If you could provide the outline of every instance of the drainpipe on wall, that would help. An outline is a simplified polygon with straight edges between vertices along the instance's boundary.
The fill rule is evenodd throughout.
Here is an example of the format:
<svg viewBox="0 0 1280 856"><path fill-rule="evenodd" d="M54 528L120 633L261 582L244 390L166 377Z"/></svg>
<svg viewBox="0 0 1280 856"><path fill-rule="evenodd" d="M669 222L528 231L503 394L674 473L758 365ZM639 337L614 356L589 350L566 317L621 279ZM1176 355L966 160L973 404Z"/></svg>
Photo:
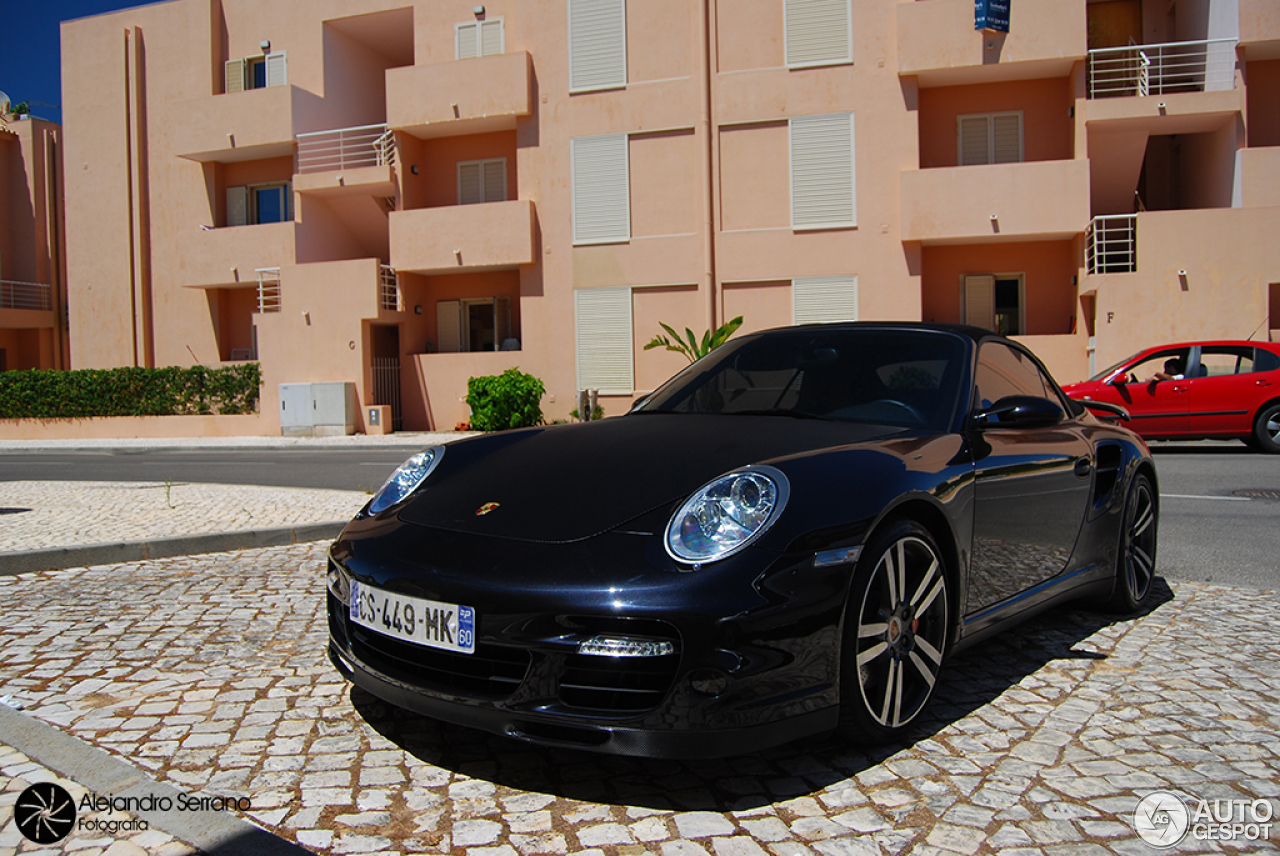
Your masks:
<svg viewBox="0 0 1280 856"><path fill-rule="evenodd" d="M701 279L704 291L707 329L715 330L717 316L715 246L715 203L717 196L717 143L714 125L711 120L712 106L712 79L715 59L714 44L715 0L702 0L697 5L697 41L701 48L702 77L699 96L699 130L705 142L705 155L701 164L703 195L702 202L704 271Z"/></svg>

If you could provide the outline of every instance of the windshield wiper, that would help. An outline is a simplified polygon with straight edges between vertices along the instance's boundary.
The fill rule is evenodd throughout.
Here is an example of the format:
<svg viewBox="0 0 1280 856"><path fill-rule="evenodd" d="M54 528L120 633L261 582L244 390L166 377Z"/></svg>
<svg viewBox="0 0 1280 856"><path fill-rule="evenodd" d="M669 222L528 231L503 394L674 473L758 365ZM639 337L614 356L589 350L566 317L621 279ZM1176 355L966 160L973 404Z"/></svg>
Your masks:
<svg viewBox="0 0 1280 856"><path fill-rule="evenodd" d="M763 409L728 411L723 411L721 415L730 415L734 416L745 415L783 416L792 418L825 421L836 421L828 417L816 414L792 409L777 408Z"/></svg>

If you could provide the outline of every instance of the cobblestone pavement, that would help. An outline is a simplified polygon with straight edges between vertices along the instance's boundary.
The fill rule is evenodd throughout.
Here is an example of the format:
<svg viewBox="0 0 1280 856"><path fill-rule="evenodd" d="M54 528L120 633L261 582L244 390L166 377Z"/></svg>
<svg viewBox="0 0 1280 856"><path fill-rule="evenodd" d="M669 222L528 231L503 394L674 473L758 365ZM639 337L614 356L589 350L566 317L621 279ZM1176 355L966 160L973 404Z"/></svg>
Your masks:
<svg viewBox="0 0 1280 856"><path fill-rule="evenodd" d="M369 499L363 491L318 490L255 486L162 482L103 482L91 483L14 481L4 482L0 502L0 553L54 547L66 547L281 527L350 519Z"/></svg>
<svg viewBox="0 0 1280 856"><path fill-rule="evenodd" d="M0 577L0 696L13 694L29 713L197 795L243 795L252 801L249 818L319 853L453 853L479 856L575 853L671 856L843 856L847 854L1151 854L1130 825L1138 798L1155 789L1170 789L1201 798L1263 800L1280 817L1280 594L1188 583L1159 587L1159 605L1137 619L1118 620L1086 609L1055 611L952 660L928 720L903 744L863 752L826 737L732 759L692 762L636 760L532 747L396 711L344 683L326 660L323 573L326 544L313 544ZM1275 841L1199 841L1188 835L1178 852L1255 852L1275 850ZM26 766L0 753L0 773L21 779ZM131 844L158 854L176 842ZM14 852L11 836L0 839L0 855Z"/></svg>

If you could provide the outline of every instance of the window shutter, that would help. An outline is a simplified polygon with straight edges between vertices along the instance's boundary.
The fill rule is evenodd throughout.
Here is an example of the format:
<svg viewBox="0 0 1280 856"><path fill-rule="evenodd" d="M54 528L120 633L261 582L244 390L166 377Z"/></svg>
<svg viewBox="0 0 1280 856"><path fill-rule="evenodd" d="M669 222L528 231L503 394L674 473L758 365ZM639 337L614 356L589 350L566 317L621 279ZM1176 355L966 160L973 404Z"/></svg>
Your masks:
<svg viewBox="0 0 1280 856"><path fill-rule="evenodd" d="M609 135L571 139L571 192L573 203L573 242L577 244L624 242L630 240L628 138L626 134Z"/></svg>
<svg viewBox="0 0 1280 856"><path fill-rule="evenodd" d="M287 85L287 69L286 52L268 53L265 58L266 68L266 83L267 87Z"/></svg>
<svg viewBox="0 0 1280 856"><path fill-rule="evenodd" d="M462 306L459 300L437 301L437 352L444 353L455 353L461 351Z"/></svg>
<svg viewBox="0 0 1280 856"><path fill-rule="evenodd" d="M503 19L487 20L479 23L479 54L485 56L498 55L504 53L505 47Z"/></svg>
<svg viewBox="0 0 1280 856"><path fill-rule="evenodd" d="M1022 114L1016 112L992 115L993 163L1023 162L1022 121Z"/></svg>
<svg viewBox="0 0 1280 856"><path fill-rule="evenodd" d="M570 91L578 91L622 87L626 81L625 0L568 0Z"/></svg>
<svg viewBox="0 0 1280 856"><path fill-rule="evenodd" d="M855 194L853 113L821 115L790 119L792 202L792 221L794 229L856 226L856 198Z"/></svg>
<svg viewBox="0 0 1280 856"><path fill-rule="evenodd" d="M478 32L479 24L475 22L457 24L455 30L455 57L460 60L478 56Z"/></svg>
<svg viewBox="0 0 1280 856"><path fill-rule="evenodd" d="M249 224L249 189L245 186L231 186L226 189L226 218L227 226L243 226Z"/></svg>
<svg viewBox="0 0 1280 856"><path fill-rule="evenodd" d="M481 161L458 163L458 204L463 205L480 203L484 201L481 177Z"/></svg>
<svg viewBox="0 0 1280 856"><path fill-rule="evenodd" d="M858 320L857 303L857 276L825 276L819 277L796 278L792 280L793 324L824 323Z"/></svg>
<svg viewBox="0 0 1280 856"><path fill-rule="evenodd" d="M851 39L851 0L784 0L786 65L791 68L852 62Z"/></svg>
<svg viewBox="0 0 1280 856"><path fill-rule="evenodd" d="M506 189L506 159L495 159L481 162L483 187L483 198L485 202L495 202L506 201L507 196Z"/></svg>
<svg viewBox="0 0 1280 856"><path fill-rule="evenodd" d="M990 275L964 276L965 323L988 329L994 329L995 317L995 308L994 295L995 277Z"/></svg>
<svg viewBox="0 0 1280 856"><path fill-rule="evenodd" d="M246 60L242 58L229 60L224 65L224 93L243 92L246 88Z"/></svg>
<svg viewBox="0 0 1280 856"><path fill-rule="evenodd" d="M634 388L632 313L631 288L626 286L575 290L575 323L578 389L595 389L607 394L630 394Z"/></svg>
<svg viewBox="0 0 1280 856"><path fill-rule="evenodd" d="M963 116L958 118L958 128L959 166L989 163L990 138L988 116Z"/></svg>

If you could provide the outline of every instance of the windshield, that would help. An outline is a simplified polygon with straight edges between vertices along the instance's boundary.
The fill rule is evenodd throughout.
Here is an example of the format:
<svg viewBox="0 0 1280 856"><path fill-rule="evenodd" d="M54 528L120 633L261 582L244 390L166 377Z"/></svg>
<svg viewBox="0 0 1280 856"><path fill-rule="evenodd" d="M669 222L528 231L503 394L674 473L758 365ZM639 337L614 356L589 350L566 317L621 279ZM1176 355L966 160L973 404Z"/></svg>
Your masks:
<svg viewBox="0 0 1280 856"><path fill-rule="evenodd" d="M1101 371L1091 376L1088 381L1097 381L1102 380L1109 376L1123 366L1135 359L1139 354L1133 354Z"/></svg>
<svg viewBox="0 0 1280 856"><path fill-rule="evenodd" d="M727 344L673 378L636 409L637 413L691 413L737 415L771 415L946 430L955 410L964 352L962 341L952 334L934 331L836 327L809 327L747 336Z"/></svg>

